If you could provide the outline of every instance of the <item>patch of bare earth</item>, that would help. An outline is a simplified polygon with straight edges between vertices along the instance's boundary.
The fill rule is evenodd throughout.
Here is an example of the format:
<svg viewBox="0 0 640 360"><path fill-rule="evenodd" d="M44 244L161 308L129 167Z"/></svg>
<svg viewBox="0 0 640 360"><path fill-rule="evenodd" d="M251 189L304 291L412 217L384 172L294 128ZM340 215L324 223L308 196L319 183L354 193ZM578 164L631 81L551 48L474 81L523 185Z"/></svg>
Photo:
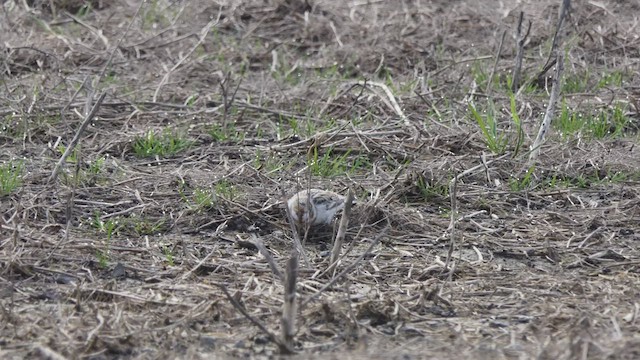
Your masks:
<svg viewBox="0 0 640 360"><path fill-rule="evenodd" d="M0 199L0 358L276 358L282 350L240 310L279 338L285 287L255 245L262 241L279 269L284 269L294 244L282 203L284 196L311 185L343 193L350 187L357 196L341 260L334 272L326 272L331 241L309 241L303 246L310 265L300 262L294 358L449 358L634 359L640 357L640 184L640 160L637 142L640 49L638 5L631 1L574 1L566 25L566 78L587 79L583 90L562 92L563 107L587 113L622 105L628 123L613 136L600 138L551 132L534 167L528 167L526 151L535 136L550 94L546 82L515 95L516 109L524 125L524 143L517 154L507 81L515 60L514 32L520 10L532 25L525 47L524 78L534 78L548 58L561 1L145 1L3 1L0 17L1 68L0 93L0 162L20 161L25 166L21 187ZM492 153L469 109L469 102L484 110L490 98L509 142L501 154ZM149 134L181 136L190 143L176 154L143 157L134 153L134 143ZM480 81L492 71L503 30L507 30L492 86ZM56 164L77 133L79 143L52 178ZM94 118L79 132L88 111L105 94ZM600 77L620 73L621 81L598 86Z"/></svg>

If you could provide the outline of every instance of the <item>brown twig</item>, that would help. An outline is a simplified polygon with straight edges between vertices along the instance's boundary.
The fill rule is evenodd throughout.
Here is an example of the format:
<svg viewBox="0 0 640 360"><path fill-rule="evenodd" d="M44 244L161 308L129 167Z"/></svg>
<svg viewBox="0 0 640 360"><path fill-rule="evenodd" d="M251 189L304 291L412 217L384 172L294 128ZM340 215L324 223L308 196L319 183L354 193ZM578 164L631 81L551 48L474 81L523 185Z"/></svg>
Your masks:
<svg viewBox="0 0 640 360"><path fill-rule="evenodd" d="M540 147L544 141L553 119L555 110L559 97L561 85L561 81L563 70L563 52L557 52L556 70L554 76L549 102L542 122L535 140L531 147L531 152L529 156L529 162L530 164L536 160L540 151Z"/></svg>
<svg viewBox="0 0 640 360"><path fill-rule="evenodd" d="M281 320L283 341L289 350L294 348L293 338L295 334L297 308L296 303L296 288L298 273L299 255L297 251L293 249L291 256L287 263L287 270L285 283L283 312Z"/></svg>
<svg viewBox="0 0 640 360"><path fill-rule="evenodd" d="M105 49L105 50L109 47L109 43L107 39L103 34L102 31L96 28L88 23L77 17L65 11L65 15L72 19L74 22L85 28L95 36L95 37L100 39L104 45ZM113 50L118 49L115 46Z"/></svg>
<svg viewBox="0 0 640 360"><path fill-rule="evenodd" d="M131 18L131 20L128 25L127 28L118 40L118 41L110 53L109 57L101 69L99 74L95 82L100 82L106 71L106 70L111 63L113 59L115 52L119 48L122 41L128 33L136 19L138 14L143 6L147 2L141 1L135 12Z"/></svg>
<svg viewBox="0 0 640 360"><path fill-rule="evenodd" d="M65 212L65 216L66 220L64 237L60 239L49 253L46 259L49 259L57 249L58 249L62 242L68 242L71 229L72 222L73 216L73 211L75 203L76 192L78 187L80 172L81 165L82 163L81 152L79 152L76 157L76 161L75 172L73 181L73 185L67 201Z"/></svg>
<svg viewBox="0 0 640 360"><path fill-rule="evenodd" d="M182 280L186 280L189 276L197 270L214 255L214 251L211 251L191 269L184 274L181 278ZM211 237L215 237L220 235L219 234L223 232L223 231L226 227L228 221L224 221L223 223L218 226L215 232Z"/></svg>
<svg viewBox="0 0 640 360"><path fill-rule="evenodd" d="M524 45L526 40L529 35L532 24L530 20L525 35L522 34L522 27L524 16L524 12L521 11L520 13L518 22L516 30L516 47L517 45L515 63L513 73L512 85L512 89L511 89L514 94L518 91L520 85L521 79L521 71L524 54Z"/></svg>
<svg viewBox="0 0 640 360"><path fill-rule="evenodd" d="M483 161L482 163L468 169L455 176L456 177L450 181L458 181L462 178L481 169L494 162L497 161L501 160L511 155L511 152L507 152L496 158L487 161Z"/></svg>
<svg viewBox="0 0 640 360"><path fill-rule="evenodd" d="M223 102L223 112L222 127L223 131L226 131L228 120L228 115L231 108L235 100L236 95L238 91L243 79L241 77L238 82L233 92L229 98L229 89L228 84L231 80L231 74L232 73L228 72L222 81L220 81L219 85Z"/></svg>
<svg viewBox="0 0 640 360"><path fill-rule="evenodd" d="M65 122L65 114L69 108L70 108L77 97L82 90L87 88L87 87L89 83L88 81L90 77L91 76L87 75L81 84L64 107L60 110L60 118L63 123ZM91 102L89 100L89 96L88 95L88 99L86 99L84 103L85 107L85 117L87 113L86 108L87 104Z"/></svg>
<svg viewBox="0 0 640 360"><path fill-rule="evenodd" d="M333 271L337 265L338 260L341 252L342 246L346 233L349 222L349 218L351 214L351 208L353 200L353 192L351 188L348 191L347 196L345 200L345 204L339 226L337 234L334 241L329 263L329 272Z"/></svg>
<svg viewBox="0 0 640 360"><path fill-rule="evenodd" d="M454 177L451 181L449 186L450 200L450 223L449 227L450 237L450 241L446 259L445 264L443 271L449 270L449 267L453 253L456 243L456 225L458 216L457 207L457 188L458 178ZM452 266L449 273L448 278L450 279L454 271L454 267Z"/></svg>
<svg viewBox="0 0 640 360"><path fill-rule="evenodd" d="M48 183L54 182L57 176L68 156L72 153L79 141L84 131L90 122L95 116L101 105L106 95L106 91L103 91L98 98L94 104L90 112L85 115L85 119L80 126L74 137L66 148L65 151L54 168L48 180ZM90 101L91 96L88 96L88 97Z"/></svg>
<svg viewBox="0 0 640 360"><path fill-rule="evenodd" d="M152 100L156 102L161 89L167 82L170 76L177 68L181 66L184 61L203 43L212 27L218 23L221 15L219 12L218 19L212 20L205 26L202 29L198 40L191 49L174 64L169 71L167 71L158 85L155 91Z"/></svg>
<svg viewBox="0 0 640 360"><path fill-rule="evenodd" d="M334 100L348 93L353 89L360 86L360 92L351 103L349 107L339 113L334 117L341 118L346 114L350 113L357 104L359 100L362 96L366 87L367 79L365 79L364 84L356 83L351 83L347 89L343 91L339 94L335 96L330 97L320 111L318 115L323 115L327 110L330 106Z"/></svg>
<svg viewBox="0 0 640 360"><path fill-rule="evenodd" d="M536 79L538 83L542 83L542 81L545 75L554 65L557 61L557 57L558 49L560 42L562 38L562 34L561 29L568 10L569 10L570 6L570 0L563 0L557 24L552 43L552 47L546 62L541 71L537 76Z"/></svg>
<svg viewBox="0 0 640 360"><path fill-rule="evenodd" d="M501 37L501 38L495 59L487 84L485 91L488 95L490 93L491 85L492 85L493 77L494 77L501 54L506 34L506 30L503 30Z"/></svg>
<svg viewBox="0 0 640 360"><path fill-rule="evenodd" d="M271 270L281 281L285 279L277 265L274 258L265 246L262 240L255 235L256 234L251 234L251 242L257 247L259 251L265 258Z"/></svg>
<svg viewBox="0 0 640 360"><path fill-rule="evenodd" d="M327 289L334 285L337 281L354 268L367 256L378 243L383 236L389 231L390 225L388 224L386 228L381 231L373 240L369 246L362 255L346 267L338 274L331 279L328 283L321 287L318 291L301 302L300 306L303 307L311 301L315 299Z"/></svg>
<svg viewBox="0 0 640 360"><path fill-rule="evenodd" d="M288 347L286 343L280 340L275 334L270 331L259 321L250 314L246 310L228 291L225 284L215 283L223 292L231 304L247 319L261 330L269 339L272 342L278 346L281 354L294 354L295 350Z"/></svg>

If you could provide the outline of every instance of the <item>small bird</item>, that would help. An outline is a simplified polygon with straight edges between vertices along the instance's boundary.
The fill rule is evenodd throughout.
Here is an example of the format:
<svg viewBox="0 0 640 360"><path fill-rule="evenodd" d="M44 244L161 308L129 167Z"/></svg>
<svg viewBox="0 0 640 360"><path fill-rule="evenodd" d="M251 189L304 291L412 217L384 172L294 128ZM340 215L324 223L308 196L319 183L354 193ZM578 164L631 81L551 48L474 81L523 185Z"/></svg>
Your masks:
<svg viewBox="0 0 640 360"><path fill-rule="evenodd" d="M338 211L344 208L345 202L345 197L334 192L317 189L311 189L307 190L303 190L297 193L290 198L287 203L291 215L298 226L307 226L326 225L330 224Z"/></svg>

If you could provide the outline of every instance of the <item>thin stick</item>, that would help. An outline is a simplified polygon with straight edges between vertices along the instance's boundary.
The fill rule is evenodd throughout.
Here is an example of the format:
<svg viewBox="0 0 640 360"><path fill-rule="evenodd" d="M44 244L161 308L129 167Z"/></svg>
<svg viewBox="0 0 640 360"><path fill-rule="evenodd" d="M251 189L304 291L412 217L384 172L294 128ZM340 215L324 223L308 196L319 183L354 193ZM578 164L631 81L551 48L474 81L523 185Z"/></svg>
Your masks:
<svg viewBox="0 0 640 360"><path fill-rule="evenodd" d="M450 181L458 181L463 177L469 174L474 173L478 170L496 161L498 161L507 157L511 155L510 151L505 153L497 158L487 161L484 161L480 164L468 169L457 175Z"/></svg>
<svg viewBox="0 0 640 360"><path fill-rule="evenodd" d="M389 104L394 112L399 116L406 126L412 128L411 123L408 118L405 114L392 93L388 86L382 83L378 82L374 82L372 81L368 82L359 82L357 83L364 87L368 84L381 88L389 101Z"/></svg>
<svg viewBox="0 0 640 360"><path fill-rule="evenodd" d="M351 188L349 188L345 201L345 205L343 211L337 235L336 235L331 253L329 271L333 271L337 265L338 260L340 256L341 251L343 242L345 237L349 222L349 218L351 213L351 208L353 200L353 192Z"/></svg>
<svg viewBox="0 0 640 360"><path fill-rule="evenodd" d="M201 260L191 269L184 274L181 278L183 280L187 279L191 274L201 267L204 263L208 261L215 252L215 250L212 250Z"/></svg>
<svg viewBox="0 0 640 360"><path fill-rule="evenodd" d="M287 348L292 349L294 348L294 341L297 308L296 303L296 288L298 273L298 266L299 256L298 252L294 249L290 258L287 263L287 271L285 284L283 312L281 320L283 341Z"/></svg>
<svg viewBox="0 0 640 360"><path fill-rule="evenodd" d="M217 24L221 16L221 12L220 12L217 19L211 21L201 30L199 39L196 43L185 55L180 58L176 64L174 64L170 70L166 72L162 79L157 87L153 97L153 102L156 102L158 96L161 89L167 82L170 76L177 68L181 66L184 61L203 43L206 37L213 26Z"/></svg>
<svg viewBox="0 0 640 360"><path fill-rule="evenodd" d="M109 57L103 66L96 81L96 85L100 82L106 71L106 70L111 63L114 56L116 50L120 48L120 44L131 28L133 23L135 20L143 5L148 2L142 1L141 0L140 4L133 15L125 31L119 39L113 49L110 53Z"/></svg>
<svg viewBox="0 0 640 360"><path fill-rule="evenodd" d="M182 280L186 280L190 275L200 268L203 264L209 260L213 254L214 254L215 250L212 250L201 260L198 263L198 264L184 274L181 278ZM225 221L217 227L215 233L210 237L214 238L220 235L221 232L226 228L228 221Z"/></svg>
<svg viewBox="0 0 640 360"><path fill-rule="evenodd" d="M570 0L563 0L562 5L560 11L558 22L552 43L551 52L550 50L549 56L542 70L536 78L538 83L541 83L543 78L548 70L552 68L554 64L557 60L557 55L559 44L562 36L561 30L563 23L565 17L567 12L570 7Z"/></svg>
<svg viewBox="0 0 640 360"><path fill-rule="evenodd" d="M67 200L67 204L65 214L66 221L64 237L59 240L48 254L47 259L51 258L51 257L58 248L62 242L66 243L68 242L71 229L73 214L73 210L75 203L75 197L79 181L79 176L80 168L82 163L81 152L78 152L76 159L75 175L74 176L72 190ZM88 103L91 101L87 101Z"/></svg>
<svg viewBox="0 0 640 360"><path fill-rule="evenodd" d="M235 98L243 79L241 78L232 94L231 95L230 100L228 96L229 88L227 84L231 82L231 74L229 71L219 84L223 101L223 112L222 127L223 131L227 131L227 124L228 114L234 102Z"/></svg>
<svg viewBox="0 0 640 360"><path fill-rule="evenodd" d="M75 100L81 91L87 87L88 81L89 79L89 75L87 75L80 86L75 92L67 103L60 111L60 115L62 122L66 122L65 119L65 115L64 115L69 108ZM85 103L85 107L87 103L87 101L86 100ZM86 112L85 115L86 117Z"/></svg>
<svg viewBox="0 0 640 360"><path fill-rule="evenodd" d="M281 281L285 279L282 273L278 267L275 260L271 254L265 246L262 240L254 234L251 234L251 242L257 247L259 251L265 258L273 274L277 276Z"/></svg>
<svg viewBox="0 0 640 360"><path fill-rule="evenodd" d="M557 55L556 67L549 101L545 115L537 136L531 147L531 152L529 158L529 162L530 164L536 160L540 151L540 147L544 141L553 119L560 92L561 79L563 71L563 54L560 50Z"/></svg>
<svg viewBox="0 0 640 360"><path fill-rule="evenodd" d="M16 209L14 214L9 221L13 223L14 227L12 233L12 242L13 250L17 249L18 241L19 237L19 233L20 225L19 227L20 218L19 214L23 211L23 206L22 202L18 201L16 205ZM0 219L2 219L1 216ZM22 194L22 189L21 192ZM0 229L2 228L1 226Z"/></svg>
<svg viewBox="0 0 640 360"><path fill-rule="evenodd" d="M495 59L491 73L488 80L487 86L485 90L485 93L489 94L490 92L491 87L492 83L497 67L501 54L503 46L506 33L506 30L503 30Z"/></svg>
<svg viewBox="0 0 640 360"><path fill-rule="evenodd" d="M457 183L458 181L456 176L450 181L450 204L451 208L450 213L450 223L449 227L450 235L450 242L444 269L442 271L449 269L449 266L455 246L456 242L456 221L458 217L457 214ZM452 267L450 275L451 276L453 269Z"/></svg>
<svg viewBox="0 0 640 360"><path fill-rule="evenodd" d="M519 17L516 33L516 47L517 45L515 64L513 74L512 89L511 89L514 94L518 91L520 85L521 79L521 71L524 53L524 45L527 37L528 37L531 27L531 23L530 21L526 33L522 36L522 25L524 17L524 12L521 11Z"/></svg>
<svg viewBox="0 0 640 360"><path fill-rule="evenodd" d="M215 283L223 292L232 305L244 316L252 323L259 328L262 332L266 334L270 341L278 346L282 354L293 354L296 352L292 349L291 349L284 343L273 333L270 331L260 322L250 314L247 311L228 291L228 290L224 284Z"/></svg>
<svg viewBox="0 0 640 360"><path fill-rule="evenodd" d="M65 150L65 151L56 165L49 178L48 183L54 182L58 174L67 157L72 153L79 141L82 134L88 125L90 121L94 118L104 99L106 95L106 91L103 91L98 98L90 112L86 116L83 122L70 143Z"/></svg>
<svg viewBox="0 0 640 360"><path fill-rule="evenodd" d="M363 254L350 264L342 271L338 274L330 281L319 289L318 291L301 302L300 306L303 307L311 301L315 299L327 289L337 282L343 276L349 272L363 260L372 250L378 243L382 237L386 234L390 227L389 225L374 238L370 245Z"/></svg>

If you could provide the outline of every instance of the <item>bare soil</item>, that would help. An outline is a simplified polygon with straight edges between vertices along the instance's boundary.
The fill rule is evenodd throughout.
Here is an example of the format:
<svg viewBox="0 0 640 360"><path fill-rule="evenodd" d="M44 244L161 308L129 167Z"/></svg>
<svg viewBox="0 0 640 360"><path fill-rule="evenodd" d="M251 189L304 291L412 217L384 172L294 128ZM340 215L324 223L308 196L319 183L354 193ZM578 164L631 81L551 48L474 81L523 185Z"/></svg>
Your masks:
<svg viewBox="0 0 640 360"><path fill-rule="evenodd" d="M613 136L564 135L554 126L533 168L527 163L527 150L536 134L549 97L551 69L541 82L515 95L517 112L523 122L524 144L517 149L507 82L516 54L514 35L520 11L532 26L525 44L524 77L533 80L548 59L561 1L162 1L4 1L0 15L1 68L0 93L0 164L19 161L24 165L21 187L0 198L0 358L86 359L135 358L279 358L283 351L240 310L280 338L284 286L255 245L262 242L282 272L293 249L293 235L282 204L288 195L311 186L345 194L350 187L357 196L343 250L344 256L334 272L326 273L332 233L303 245L310 265L301 262L297 286L299 305L292 358L640 359L640 160L638 144L640 81L640 5L634 1L574 1L564 29L565 79L585 80L582 88L565 88L561 106L587 114L623 104L627 125ZM485 113L491 99L499 126L509 140L505 150L494 155L468 109L471 102ZM135 141L149 134L183 136L190 145L174 154L143 157L134 152ZM53 169L77 133L79 144L51 181ZM87 112L103 92L107 95L84 131L78 132ZM621 81L598 85L607 74L620 74ZM493 85L480 82L496 68ZM496 62L503 31L507 33Z"/></svg>

